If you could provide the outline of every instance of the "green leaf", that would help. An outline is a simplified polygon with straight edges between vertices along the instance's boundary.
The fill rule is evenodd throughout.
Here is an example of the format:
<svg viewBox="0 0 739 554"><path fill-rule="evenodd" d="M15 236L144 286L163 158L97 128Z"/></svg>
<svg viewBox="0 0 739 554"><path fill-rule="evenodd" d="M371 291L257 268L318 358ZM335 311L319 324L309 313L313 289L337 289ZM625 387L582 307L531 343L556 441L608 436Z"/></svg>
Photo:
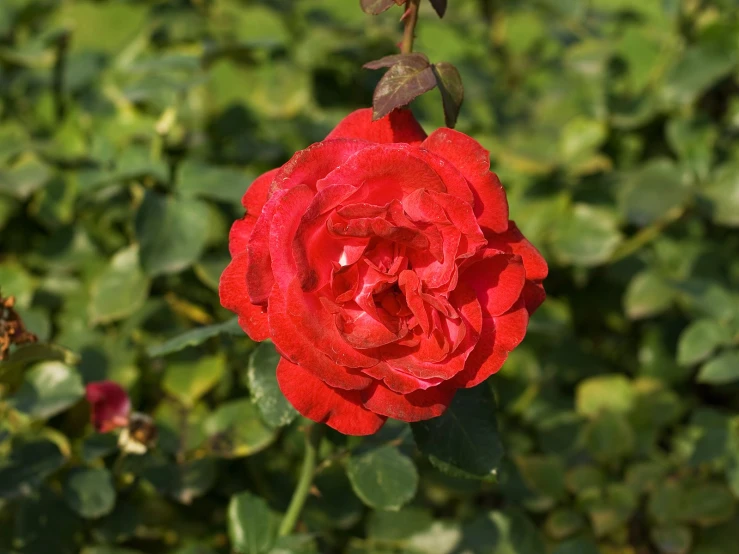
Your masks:
<svg viewBox="0 0 739 554"><path fill-rule="evenodd" d="M594 154L607 138L608 129L602 121L579 117L570 121L563 127L560 139L560 151L561 151L566 163L571 164L579 163L583 161Z"/></svg>
<svg viewBox="0 0 739 554"><path fill-rule="evenodd" d="M44 479L63 466L66 460L59 448L54 442L44 440L24 443L13 448L8 461L0 466L0 498L4 499L13 498L27 493L30 488L34 488L42 483Z"/></svg>
<svg viewBox="0 0 739 554"><path fill-rule="evenodd" d="M254 179L253 175L242 169L227 167L218 167L195 161L186 161L180 166L177 190L184 196L195 196L210 199L217 201L229 202L239 205L242 197Z"/></svg>
<svg viewBox="0 0 739 554"><path fill-rule="evenodd" d="M708 208L713 221L717 224L732 227L739 227L739 163L735 162L723 165L715 171L708 184L701 192L702 197L708 204Z"/></svg>
<svg viewBox="0 0 739 554"><path fill-rule="evenodd" d="M670 145L684 163L688 165L700 181L704 181L709 175L713 160L715 143L718 137L718 128L705 120L691 120L674 118L670 120L667 126L667 138Z"/></svg>
<svg viewBox="0 0 739 554"><path fill-rule="evenodd" d="M446 126L454 129L464 98L464 89L461 77L456 67L449 63L443 61L432 66L437 85L441 94Z"/></svg>
<svg viewBox="0 0 739 554"><path fill-rule="evenodd" d="M646 270L634 276L627 288L624 299L624 309L630 319L643 319L657 315L669 309L675 298L675 290L659 273L653 270Z"/></svg>
<svg viewBox="0 0 739 554"><path fill-rule="evenodd" d="M206 205L198 200L190 198L166 197L152 191L147 191L145 198L137 213L135 225L137 238L141 246L141 263L146 273L152 276L179 272L191 266L201 255L205 247L208 231L209 213Z"/></svg>
<svg viewBox="0 0 739 554"><path fill-rule="evenodd" d="M347 473L353 489L359 498L370 507L387 510L398 510L415 496L418 483L418 473L412 461L401 453L395 447L385 446L349 459L347 466Z"/></svg>
<svg viewBox="0 0 739 554"><path fill-rule="evenodd" d="M585 521L582 515L577 511L565 508L560 508L551 512L544 523L544 527L548 535L556 540L560 540L572 536L585 526Z"/></svg>
<svg viewBox="0 0 739 554"><path fill-rule="evenodd" d="M20 389L13 399L13 404L16 409L27 414L36 419L47 419L67 409L85 395L85 389L80 375L73 369L61 362L55 361L39 363L26 373Z"/></svg>
<svg viewBox="0 0 739 554"><path fill-rule="evenodd" d="M600 554L600 551L596 545L591 539L580 537L579 538L571 539L557 545L551 554Z"/></svg>
<svg viewBox="0 0 739 554"><path fill-rule="evenodd" d="M700 370L697 377L697 382L715 385L721 385L733 382L739 380L739 349L724 351L703 365Z"/></svg>
<svg viewBox="0 0 739 554"><path fill-rule="evenodd" d="M543 540L536 527L523 512L516 509L507 509L502 511L495 511L478 517L464 528L463 552L473 552L477 554L543 554L546 550Z"/></svg>
<svg viewBox="0 0 739 554"><path fill-rule="evenodd" d="M270 548L274 540L274 522L266 502L262 499L248 492L243 492L232 497L228 507L228 532L232 547L237 552L241 554L257 554L267 552Z"/></svg>
<svg viewBox="0 0 739 554"><path fill-rule="evenodd" d="M622 240L622 236L619 231L614 217L608 213L589 205L583 204L576 204L571 212L558 219L557 223L558 227L553 230L552 247L557 257L561 262L583 266L593 266L601 264L608 260Z"/></svg>
<svg viewBox="0 0 739 554"><path fill-rule="evenodd" d="M247 372L247 380L252 400L256 405L264 421L271 427L279 427L287 425L293 421L297 413L281 392L276 377L276 369L281 357L271 342L264 341L260 344L251 356Z"/></svg>
<svg viewBox="0 0 739 554"><path fill-rule="evenodd" d="M262 422L257 409L251 401L245 400L235 400L223 403L209 416L205 423L205 429L210 439L210 447L212 452L223 457L241 457L251 455L268 447L276 437L276 431L267 426Z"/></svg>
<svg viewBox="0 0 739 554"><path fill-rule="evenodd" d="M655 159L642 166L628 177L619 191L619 205L626 218L636 225L645 226L667 216L672 212L682 207L687 201L691 193L689 181L684 172L670 160L664 159Z"/></svg>
<svg viewBox="0 0 739 554"><path fill-rule="evenodd" d="M220 381L226 371L226 360L223 354L212 356L202 357L196 361L190 362L173 362L169 364L163 378L162 386L165 391L186 406L191 407Z"/></svg>
<svg viewBox="0 0 739 554"><path fill-rule="evenodd" d="M405 106L418 96L436 87L436 80L428 59L423 56L419 55L412 58L406 56L403 60L395 64L387 71L378 84L373 95L373 119L380 119L395 109Z"/></svg>
<svg viewBox="0 0 739 554"><path fill-rule="evenodd" d="M653 528L650 533L650 537L661 553L668 554L688 554L692 545L692 533L689 527L678 525L666 525Z"/></svg>
<svg viewBox="0 0 739 554"><path fill-rule="evenodd" d="M576 392L576 409L578 414L588 417L595 417L604 411L627 412L634 407L635 396L631 383L624 375L614 374L592 377L587 379L578 384Z"/></svg>
<svg viewBox="0 0 739 554"><path fill-rule="evenodd" d="M31 364L42 361L58 361L63 362L68 365L76 365L79 361L79 356L64 347L53 344L41 343L33 343L31 344L23 345L12 351L6 359L0 362L0 378L8 379L8 375Z"/></svg>
<svg viewBox="0 0 739 554"><path fill-rule="evenodd" d="M716 321L708 319L700 319L692 322L681 334L678 341L677 356L677 360L680 365L687 366L693 365L706 359L720 346L728 344L731 339L730 331L725 327Z"/></svg>
<svg viewBox="0 0 739 554"><path fill-rule="evenodd" d="M448 409L439 417L411 424L415 441L422 453L428 456L433 464L443 470L458 475L481 478L490 478L495 474L503 455L503 448L498 433L496 417L497 408L489 386L485 383L473 388L458 390Z"/></svg>
<svg viewBox="0 0 739 554"><path fill-rule="evenodd" d="M107 323L126 318L142 307L148 296L150 281L139 268L139 248L135 244L116 253L111 260L109 264L92 283L88 309L91 320L95 323Z"/></svg>
<svg viewBox="0 0 739 554"><path fill-rule="evenodd" d="M76 469L68 474L64 487L64 497L69 506L82 517L88 519L97 519L111 512L115 506L116 494L111 473L106 469Z"/></svg>
<svg viewBox="0 0 739 554"><path fill-rule="evenodd" d="M703 526L712 526L732 518L735 512L735 500L725 485L716 483L703 483L690 488L684 492L684 496L681 503L682 511L680 519Z"/></svg>
<svg viewBox="0 0 739 554"><path fill-rule="evenodd" d="M143 469L141 476L152 484L160 494L166 495L183 504L189 505L195 499L204 495L212 488L216 481L218 468L214 459L209 457L204 457L177 464L159 462Z"/></svg>
<svg viewBox="0 0 739 554"><path fill-rule="evenodd" d="M619 412L607 411L600 414L593 420L587 423L583 431L583 442L586 448L595 459L601 462L611 462L625 457L632 453L636 444L636 438L634 432L625 416Z"/></svg>
<svg viewBox="0 0 739 554"><path fill-rule="evenodd" d="M188 347L197 346L216 336L223 334L238 336L242 336L244 332L238 324L238 318L235 317L225 322L199 327L172 338L161 344L150 347L146 353L151 357L157 357L166 355L180 351Z"/></svg>

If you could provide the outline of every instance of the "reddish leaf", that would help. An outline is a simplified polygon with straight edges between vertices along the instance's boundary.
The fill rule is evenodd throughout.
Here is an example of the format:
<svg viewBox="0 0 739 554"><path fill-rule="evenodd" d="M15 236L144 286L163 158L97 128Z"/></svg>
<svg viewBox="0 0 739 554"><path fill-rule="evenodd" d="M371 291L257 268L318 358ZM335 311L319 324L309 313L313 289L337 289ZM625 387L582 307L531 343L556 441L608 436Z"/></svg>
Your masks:
<svg viewBox="0 0 739 554"><path fill-rule="evenodd" d="M430 0L431 3L434 9L440 18L444 17L447 7L447 0Z"/></svg>
<svg viewBox="0 0 739 554"><path fill-rule="evenodd" d="M385 11L395 4L396 4L395 0L360 0L360 4L363 11L368 14L373 15L377 15Z"/></svg>
<svg viewBox="0 0 739 554"><path fill-rule="evenodd" d="M376 87L373 97L373 120L380 119L395 109L409 104L412 100L435 87L436 83L434 72L428 63L420 64L416 61L409 63L402 61L392 66L385 74Z"/></svg>
<svg viewBox="0 0 739 554"><path fill-rule="evenodd" d="M380 59L366 63L363 67L372 70L390 67L398 63L402 62L410 66L417 66L420 68L424 68L429 66L429 60L424 54L418 53L413 53L409 54L399 54L386 56Z"/></svg>
<svg viewBox="0 0 739 554"><path fill-rule="evenodd" d="M437 85L441 93L446 125L451 128L455 126L464 97L464 91L461 77L457 69L452 64L445 62L434 64L433 69Z"/></svg>

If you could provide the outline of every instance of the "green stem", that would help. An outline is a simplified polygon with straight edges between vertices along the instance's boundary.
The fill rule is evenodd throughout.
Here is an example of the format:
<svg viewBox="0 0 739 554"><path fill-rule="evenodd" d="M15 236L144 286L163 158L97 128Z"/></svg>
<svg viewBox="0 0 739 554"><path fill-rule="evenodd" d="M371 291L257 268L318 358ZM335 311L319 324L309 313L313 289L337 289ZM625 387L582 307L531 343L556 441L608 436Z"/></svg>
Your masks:
<svg viewBox="0 0 739 554"><path fill-rule="evenodd" d="M288 508L281 522L278 532L278 536L285 536L290 534L293 530L297 522L303 507L308 497L315 472L317 459L318 449L323 433L323 426L319 424L314 424L306 431L305 438L305 452L299 480Z"/></svg>
<svg viewBox="0 0 739 554"><path fill-rule="evenodd" d="M418 16L420 0L406 0L406 11L404 33L401 45L401 53L406 54L412 53L415 34L415 28L418 20Z"/></svg>

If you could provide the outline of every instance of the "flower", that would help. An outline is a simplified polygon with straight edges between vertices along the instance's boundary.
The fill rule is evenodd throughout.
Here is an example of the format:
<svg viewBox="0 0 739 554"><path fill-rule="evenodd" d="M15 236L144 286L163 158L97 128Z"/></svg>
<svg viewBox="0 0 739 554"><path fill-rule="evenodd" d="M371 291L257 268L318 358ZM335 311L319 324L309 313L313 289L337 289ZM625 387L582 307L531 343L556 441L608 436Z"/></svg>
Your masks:
<svg viewBox="0 0 739 554"><path fill-rule="evenodd" d="M242 200L247 214L231 228L229 244L232 260L222 275L219 288L222 305L238 314L240 325L255 342L271 338L282 358L276 370L281 391L302 415L350 435L366 435L377 431L388 417L411 422L442 415L458 388L475 386L500 369L507 356L524 338L529 317L545 298L542 280L548 275L546 262L509 219L506 195L496 175L489 170L489 153L470 136L444 127L427 136L409 110L398 110L373 123L370 108L351 113L322 141L296 153L286 164L261 176L248 189Z"/></svg>
<svg viewBox="0 0 739 554"><path fill-rule="evenodd" d="M86 387L86 398L91 406L91 421L97 432L106 433L117 428L128 426L131 409L130 399L126 391L117 383L109 381L90 382Z"/></svg>

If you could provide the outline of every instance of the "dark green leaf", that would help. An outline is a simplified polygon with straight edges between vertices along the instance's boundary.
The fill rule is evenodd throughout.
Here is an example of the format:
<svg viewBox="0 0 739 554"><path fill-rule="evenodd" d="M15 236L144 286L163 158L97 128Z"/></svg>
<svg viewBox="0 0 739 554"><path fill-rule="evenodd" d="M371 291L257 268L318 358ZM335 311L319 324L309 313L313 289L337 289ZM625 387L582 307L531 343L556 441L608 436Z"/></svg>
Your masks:
<svg viewBox="0 0 739 554"><path fill-rule="evenodd" d="M373 508L389 510L398 510L415 496L418 483L418 474L412 461L393 447L388 446L373 450L359 456L350 458L347 467L347 473L355 492L363 502Z"/></svg>
<svg viewBox="0 0 739 554"><path fill-rule="evenodd" d="M239 336L243 335L243 331L238 324L238 318L235 317L227 321L221 323L199 327L172 338L161 344L150 347L146 353L151 357L156 357L178 352L188 347L200 345L211 338L223 334Z"/></svg>
<svg viewBox="0 0 739 554"><path fill-rule="evenodd" d="M90 300L88 309L91 320L97 323L107 323L125 318L133 313L143 305L148 295L150 280L141 270L139 266L139 247L134 245L124 249L115 254L108 265L92 284Z"/></svg>
<svg viewBox="0 0 739 554"><path fill-rule="evenodd" d="M252 398L265 422L272 427L279 427L287 425L294 420L297 413L284 396L279 387L276 376L276 369L281 357L271 342L262 342L251 356L247 372L247 379Z"/></svg>
<svg viewBox="0 0 739 554"><path fill-rule="evenodd" d="M145 271L152 276L168 273L175 273L187 268L199 258L205 246L208 232L209 213L206 205L199 200L188 198L166 197L149 190L136 216L136 235L141 247L141 264Z"/></svg>
<svg viewBox="0 0 739 554"><path fill-rule="evenodd" d="M268 551L274 540L274 521L270 513L267 503L262 499L248 492L244 492L232 497L228 507L228 530L232 548L240 554L260 554Z"/></svg>
<svg viewBox="0 0 739 554"><path fill-rule="evenodd" d="M496 405L488 385L484 383L470 389L460 389L456 394L449 408L439 417L411 424L416 443L421 452L429 457L432 463L441 469L462 475L480 478L490 478L495 474L503 454L503 449L498 433L496 417Z"/></svg>
<svg viewBox="0 0 739 554"><path fill-rule="evenodd" d="M34 441L15 446L7 464L0 466L0 498L11 498L25 494L38 485L48 476L64 465L65 459L59 448L55 443L48 441Z"/></svg>
<svg viewBox="0 0 739 554"><path fill-rule="evenodd" d="M64 495L67 502L74 511L84 518L89 519L99 518L111 512L115 506L116 493L113 483L112 476L107 469L79 469L70 472L67 476L64 487Z"/></svg>
<svg viewBox="0 0 739 554"><path fill-rule="evenodd" d="M697 382L715 385L721 385L733 382L739 380L739 349L734 349L723 352L703 365L700 370L697 377Z"/></svg>
<svg viewBox="0 0 739 554"><path fill-rule="evenodd" d="M191 407L221 380L226 370L226 358L222 355L204 357L192 362L171 362L167 368L162 381L162 387L164 391L186 406Z"/></svg>
<svg viewBox="0 0 739 554"><path fill-rule="evenodd" d="M715 349L722 345L728 344L731 338L729 330L719 323L709 319L701 319L692 322L683 332L680 336L678 343L677 356L677 361L682 365L688 366L703 361L713 353Z"/></svg>
<svg viewBox="0 0 739 554"><path fill-rule="evenodd" d="M275 439L276 431L265 425L260 417L257 409L250 400L234 400L221 404L204 423L206 432L209 436L210 448L215 454L225 457L235 457L248 456L266 448Z"/></svg>
<svg viewBox="0 0 739 554"><path fill-rule="evenodd" d="M441 94L445 118L445 122L448 127L454 128L464 99L464 89L461 77L457 69L452 64L445 62L441 62L433 65L436 82Z"/></svg>
<svg viewBox="0 0 739 554"><path fill-rule="evenodd" d="M24 382L13 400L13 404L16 409L36 419L47 419L67 409L84 396L85 391L82 380L77 371L59 361L41 362L25 374Z"/></svg>

